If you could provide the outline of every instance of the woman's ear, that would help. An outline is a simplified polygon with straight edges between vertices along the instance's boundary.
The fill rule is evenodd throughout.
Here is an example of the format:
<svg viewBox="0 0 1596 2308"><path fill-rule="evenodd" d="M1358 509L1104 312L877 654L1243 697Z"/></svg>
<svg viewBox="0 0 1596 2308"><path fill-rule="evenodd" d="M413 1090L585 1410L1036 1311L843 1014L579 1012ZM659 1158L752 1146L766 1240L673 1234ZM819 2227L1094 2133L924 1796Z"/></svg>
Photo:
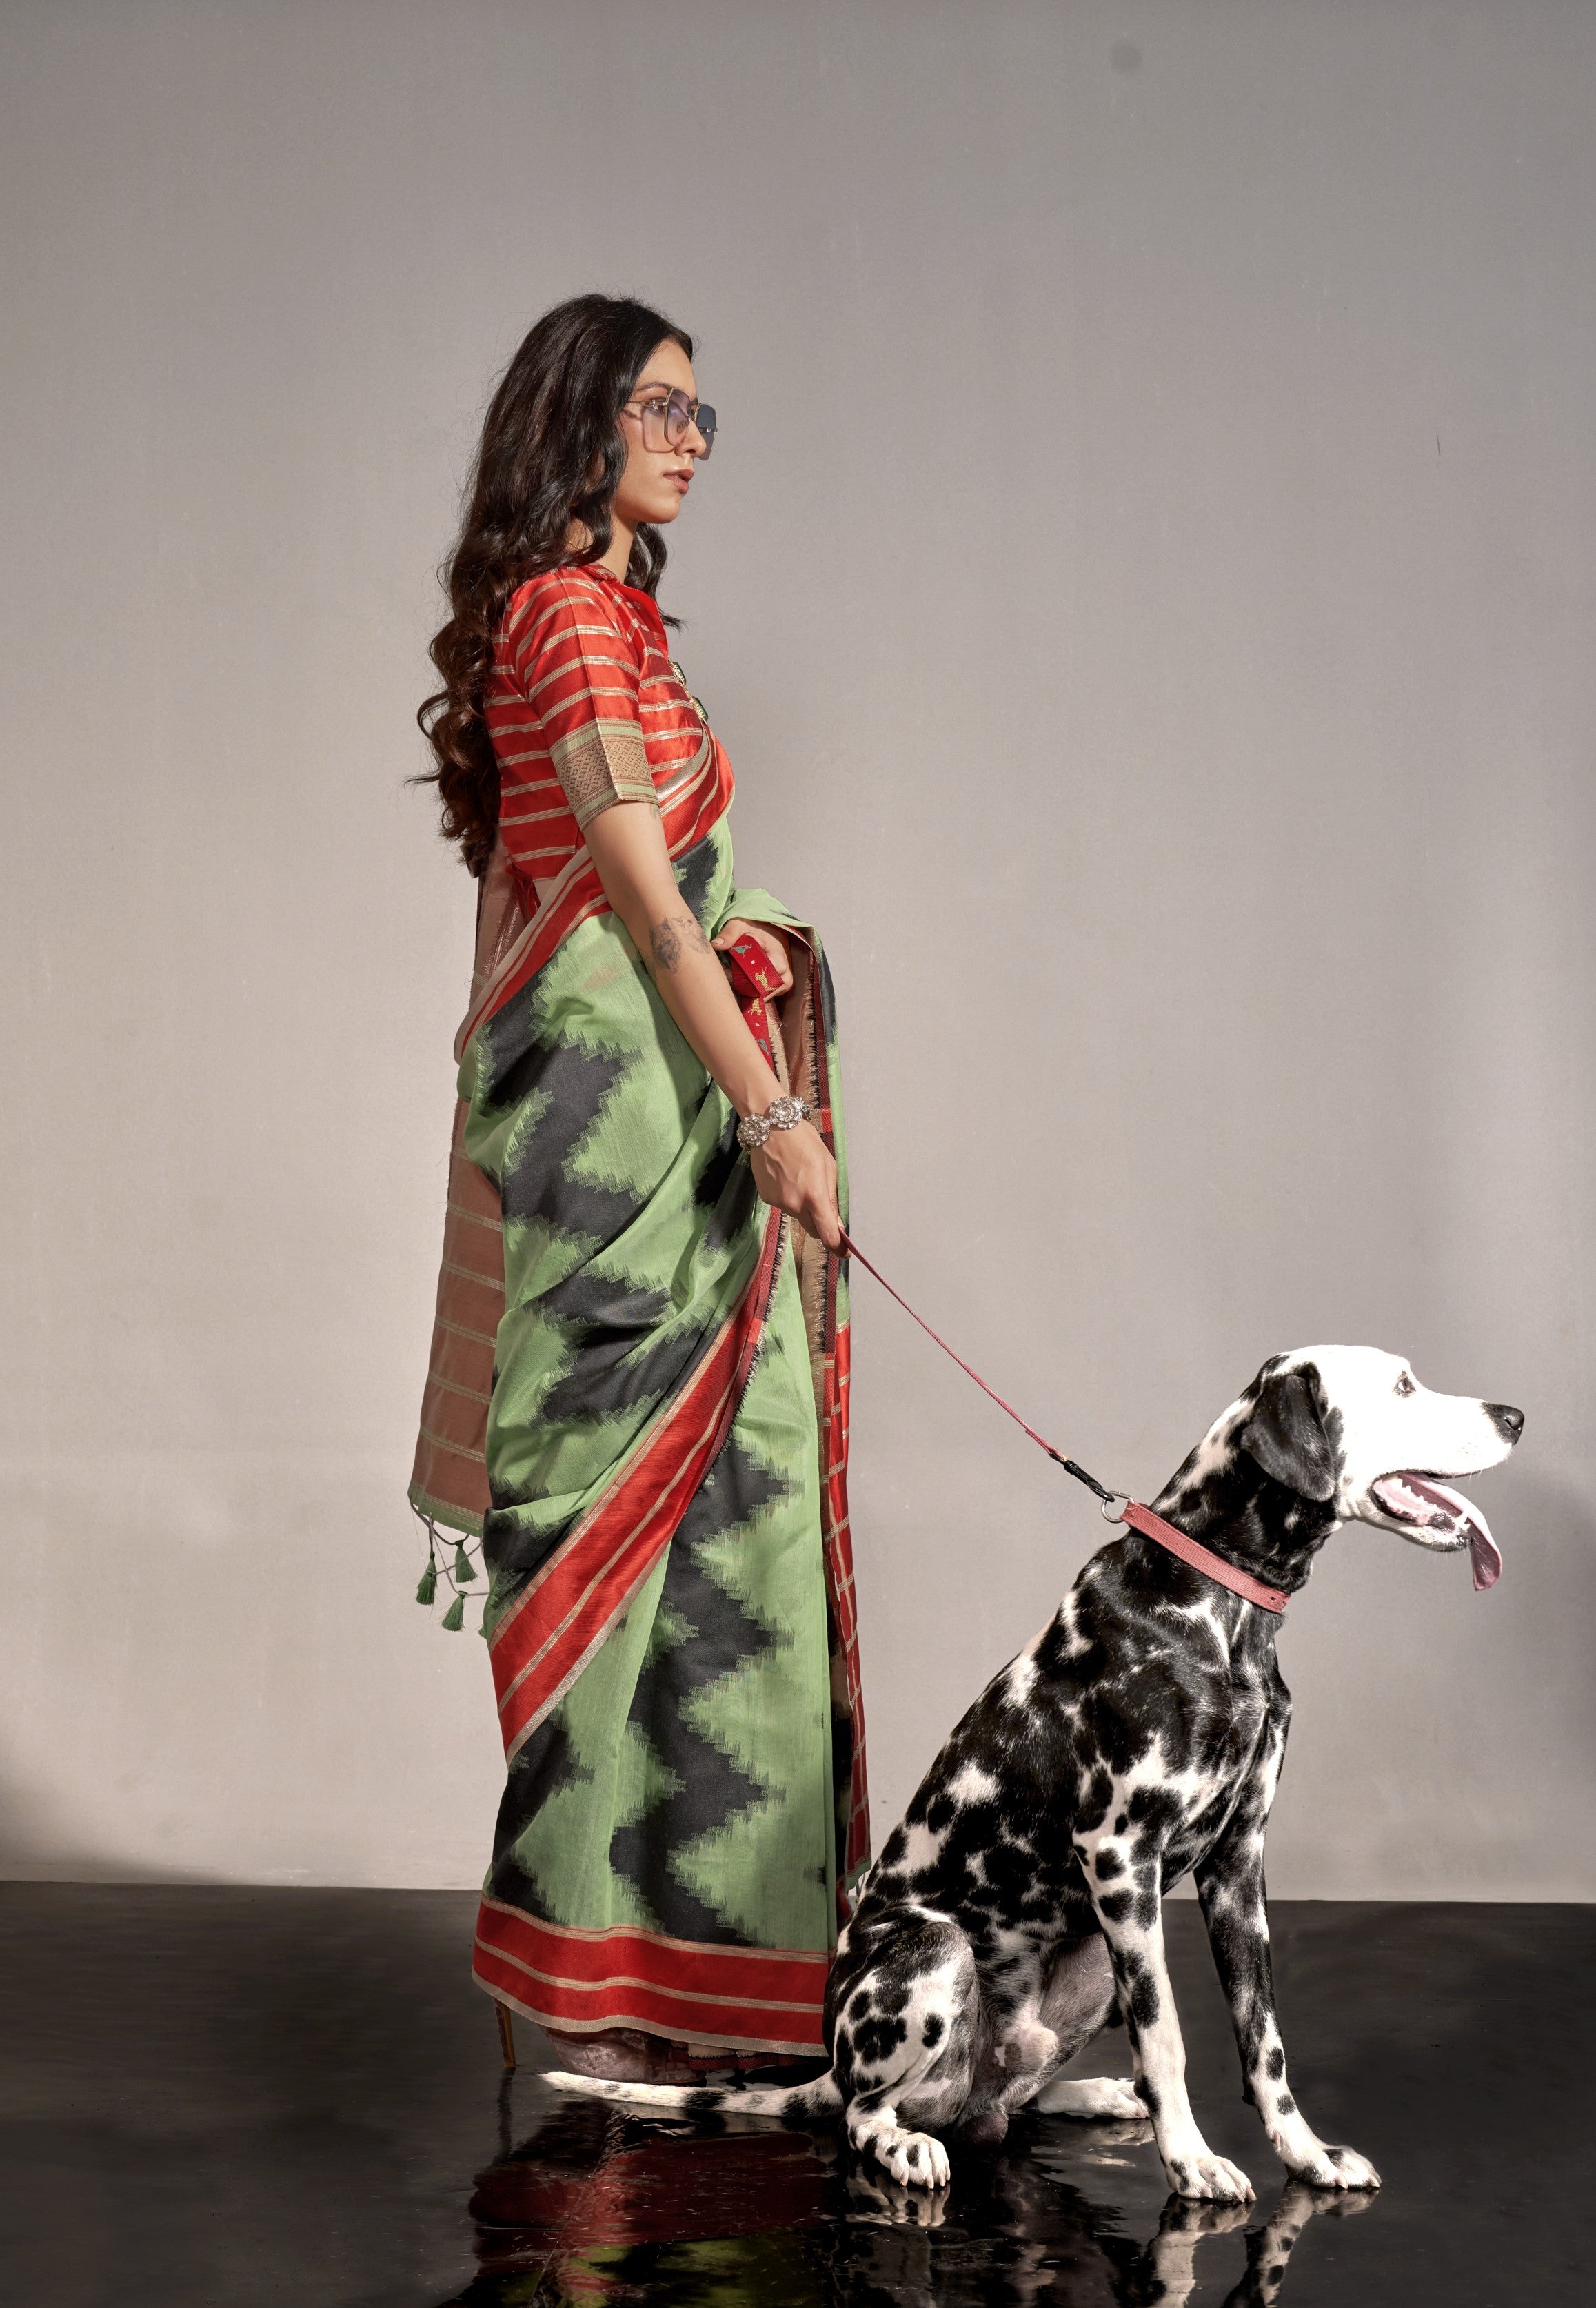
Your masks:
<svg viewBox="0 0 1596 2308"><path fill-rule="evenodd" d="M1314 1365L1307 1364L1275 1373L1263 1380L1255 1404L1238 1437L1241 1445L1270 1477L1301 1495L1324 1503L1335 1494L1337 1470L1322 1410L1319 1375Z"/></svg>

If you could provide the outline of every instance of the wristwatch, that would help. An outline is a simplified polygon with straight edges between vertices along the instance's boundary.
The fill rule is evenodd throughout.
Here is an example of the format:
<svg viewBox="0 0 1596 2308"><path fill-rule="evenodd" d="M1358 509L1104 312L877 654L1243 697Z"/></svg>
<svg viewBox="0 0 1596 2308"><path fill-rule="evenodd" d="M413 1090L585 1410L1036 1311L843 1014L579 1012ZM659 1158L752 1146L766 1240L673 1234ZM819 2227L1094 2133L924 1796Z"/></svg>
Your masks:
<svg viewBox="0 0 1596 2308"><path fill-rule="evenodd" d="M750 1150L763 1146L772 1131L790 1130L811 1116L813 1110L809 1103L798 1095L785 1095L773 1099L763 1115L751 1115L739 1120L737 1132L738 1142Z"/></svg>

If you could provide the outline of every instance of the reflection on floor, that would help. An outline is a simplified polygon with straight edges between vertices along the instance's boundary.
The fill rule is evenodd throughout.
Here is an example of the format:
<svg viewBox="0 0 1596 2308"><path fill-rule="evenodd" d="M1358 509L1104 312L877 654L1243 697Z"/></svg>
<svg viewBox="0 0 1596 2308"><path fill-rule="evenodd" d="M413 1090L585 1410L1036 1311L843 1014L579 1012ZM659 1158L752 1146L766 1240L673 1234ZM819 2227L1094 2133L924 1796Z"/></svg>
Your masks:
<svg viewBox="0 0 1596 2308"><path fill-rule="evenodd" d="M1466 2308L1586 2296L1596 2246L1584 2105L1596 2039L1596 1909L1286 1905L1275 1911L1281 2000L1294 2079L1316 2127L1372 2156L1387 2182L1377 2198L1334 2200L1282 2183L1254 2115L1239 2103L1234 2054L1194 1908L1177 1904L1169 1923L1195 2105L1212 2144L1252 2172L1259 2201L1240 2213L1170 2201L1144 2126L1030 2119L997 2150L958 2147L946 2197L911 2197L841 2149L833 2132L789 2133L747 2119L658 2124L548 2090L534 2030L518 2028L523 2066L502 2081L491 2012L464 1972L472 1901L462 1895L17 1885L0 1888L0 2286L40 2308L579 2308L644 2302L668 2308L865 2308L865 2304L1244 2304ZM1105 2040L1100 2069L1123 2065L1120 2034Z"/></svg>
<svg viewBox="0 0 1596 2308"><path fill-rule="evenodd" d="M743 2300L790 2308L840 2303L1153 2303L1174 2308L1198 2297L1199 2246L1210 2235L1241 2235L1247 2270L1206 2296L1265 2304L1281 2296L1287 2262L1303 2227L1319 2212L1354 2218L1370 2200L1289 2188L1266 2212L1179 2204L1136 2169L1151 2134L1141 2123L1065 2127L1038 2124L1030 2139L961 2157L958 2186L947 2195L910 2193L827 2138L773 2135L769 2125L654 2126L582 2104L555 2109L514 2153L481 2174L472 2204L480 2274L457 2298L460 2308L650 2301L667 2308ZM1127 2197L1149 2195L1146 2243L1127 2226Z"/></svg>

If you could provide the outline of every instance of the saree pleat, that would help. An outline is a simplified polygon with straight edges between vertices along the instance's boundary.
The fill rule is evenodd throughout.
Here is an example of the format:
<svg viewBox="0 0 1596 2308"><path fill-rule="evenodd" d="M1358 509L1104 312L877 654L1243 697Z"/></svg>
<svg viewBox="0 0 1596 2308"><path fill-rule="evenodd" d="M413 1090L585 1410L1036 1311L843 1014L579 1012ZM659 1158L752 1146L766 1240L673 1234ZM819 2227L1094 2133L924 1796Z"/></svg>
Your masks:
<svg viewBox="0 0 1596 2308"><path fill-rule="evenodd" d="M848 1336L843 1266L757 1198L730 1107L677 1029L621 923L574 882L557 935L489 875L479 915L478 974L466 1029L434 1355L410 1495L419 1511L463 1530L479 1529L491 1582L485 1622L509 1773L479 1921L474 1973L495 1997L565 2031L635 2025L687 2042L787 2053L818 2046L825 1976L848 1884L867 1857L867 1811L846 1482ZM781 1071L807 1096L843 1168L829 976L818 942L763 892L736 890L723 806L674 850L682 897L711 936L733 915L780 923L791 938L796 984L769 1019Z"/></svg>

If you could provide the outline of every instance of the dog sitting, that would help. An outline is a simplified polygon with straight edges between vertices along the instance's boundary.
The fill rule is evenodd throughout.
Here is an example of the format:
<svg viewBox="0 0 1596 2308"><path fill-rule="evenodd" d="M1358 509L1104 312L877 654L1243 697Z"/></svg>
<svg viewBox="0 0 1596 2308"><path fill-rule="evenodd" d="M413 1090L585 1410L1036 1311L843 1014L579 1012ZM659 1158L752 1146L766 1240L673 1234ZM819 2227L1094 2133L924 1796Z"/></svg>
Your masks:
<svg viewBox="0 0 1596 2308"><path fill-rule="evenodd" d="M553 2073L555 2086L643 2106L772 2115L794 2123L841 2111L850 2141L905 2185L941 2189L950 2179L945 2132L996 2141L1019 2106L1086 2118L1149 2117L1171 2187L1178 2196L1238 2204L1255 2193L1244 2172L1206 2147L1186 2097L1184 2049L1164 1955L1161 1899L1192 1873L1236 2032L1246 2088L1287 2172L1316 2187L1373 2189L1379 2175L1362 2156L1319 2140L1295 2103L1275 2013L1264 1877L1264 1833L1285 1745L1291 1701L1275 1663L1276 1616L1133 1531L1091 1558L1049 1624L992 1681L952 1734L863 1883L836 1952L825 2006L831 2072L795 2089L728 2092L633 2085ZM1482 1515L1445 1480L1505 1460L1524 1423L1517 1408L1425 1390L1400 1356L1332 1345L1272 1358L1152 1503L1156 1512L1230 1565L1290 1594L1306 1583L1316 1552L1342 1521L1371 1523L1436 1551L1471 1550L1476 1586L1494 1584L1502 1562ZM1135 2081L1062 2079L1060 2072L1118 2010L1130 2036Z"/></svg>

